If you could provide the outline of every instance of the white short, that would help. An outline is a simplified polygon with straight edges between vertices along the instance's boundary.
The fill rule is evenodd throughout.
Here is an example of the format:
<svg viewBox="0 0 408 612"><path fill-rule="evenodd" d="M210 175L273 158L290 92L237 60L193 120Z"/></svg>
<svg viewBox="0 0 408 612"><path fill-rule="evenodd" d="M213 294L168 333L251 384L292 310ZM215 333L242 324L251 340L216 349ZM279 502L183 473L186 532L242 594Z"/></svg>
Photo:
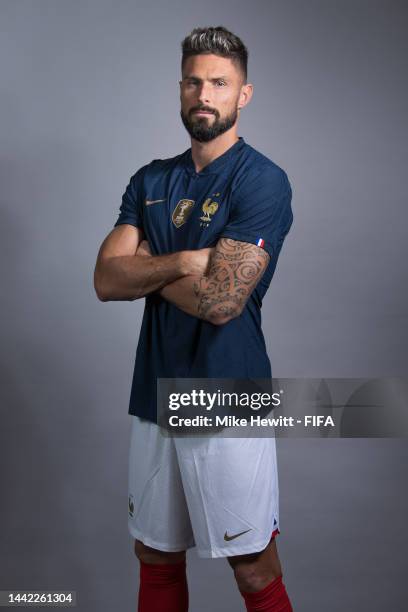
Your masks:
<svg viewBox="0 0 408 612"><path fill-rule="evenodd" d="M128 526L131 535L148 546L165 551L182 551L196 546L199 557L210 558L247 554L262 551L279 531L279 496L275 438L229 438L218 435L199 437L165 437L157 424L132 416L129 462L129 513Z"/></svg>

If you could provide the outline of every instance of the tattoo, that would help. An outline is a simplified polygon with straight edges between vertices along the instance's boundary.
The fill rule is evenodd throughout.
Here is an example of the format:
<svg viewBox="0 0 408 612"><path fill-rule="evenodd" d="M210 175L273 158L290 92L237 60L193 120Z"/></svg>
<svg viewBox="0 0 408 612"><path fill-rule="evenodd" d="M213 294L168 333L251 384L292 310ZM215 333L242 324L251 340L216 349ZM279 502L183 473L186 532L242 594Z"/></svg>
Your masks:
<svg viewBox="0 0 408 612"><path fill-rule="evenodd" d="M198 307L199 316L208 320L226 316L237 316L242 310L248 298L262 276L269 262L269 255L259 247L249 243L226 238L220 238L210 264L210 269L208 277L203 277L198 281L194 283L194 293L199 300Z"/></svg>

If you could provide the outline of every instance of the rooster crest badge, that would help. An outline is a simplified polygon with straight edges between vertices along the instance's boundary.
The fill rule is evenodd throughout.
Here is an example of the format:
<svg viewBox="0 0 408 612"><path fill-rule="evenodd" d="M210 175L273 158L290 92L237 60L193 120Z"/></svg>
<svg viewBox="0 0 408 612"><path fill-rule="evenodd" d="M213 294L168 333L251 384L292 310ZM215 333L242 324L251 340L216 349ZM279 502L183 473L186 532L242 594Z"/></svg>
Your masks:
<svg viewBox="0 0 408 612"><path fill-rule="evenodd" d="M207 198L203 204L202 207L203 212L205 213L200 219L208 224L211 220L211 216L215 214L219 207L218 203L214 201L211 201L211 198Z"/></svg>

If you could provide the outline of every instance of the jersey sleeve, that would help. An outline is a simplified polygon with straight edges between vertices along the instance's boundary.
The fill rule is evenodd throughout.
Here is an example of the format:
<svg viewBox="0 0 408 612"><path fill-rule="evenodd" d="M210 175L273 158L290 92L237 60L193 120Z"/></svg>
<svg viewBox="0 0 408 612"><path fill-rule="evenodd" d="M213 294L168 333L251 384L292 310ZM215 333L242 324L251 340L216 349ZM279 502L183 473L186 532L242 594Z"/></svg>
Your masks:
<svg viewBox="0 0 408 612"><path fill-rule="evenodd" d="M131 178L122 197L122 202L120 206L119 216L114 226L115 227L122 224L129 224L141 229L143 229L143 177L147 166L142 166Z"/></svg>
<svg viewBox="0 0 408 612"><path fill-rule="evenodd" d="M230 217L220 236L250 243L261 247L269 254L271 258L278 255L285 237L291 226L293 219L291 204L292 196L292 190L286 173L277 166L268 164L258 169L256 173L242 179L240 184L233 190Z"/></svg>

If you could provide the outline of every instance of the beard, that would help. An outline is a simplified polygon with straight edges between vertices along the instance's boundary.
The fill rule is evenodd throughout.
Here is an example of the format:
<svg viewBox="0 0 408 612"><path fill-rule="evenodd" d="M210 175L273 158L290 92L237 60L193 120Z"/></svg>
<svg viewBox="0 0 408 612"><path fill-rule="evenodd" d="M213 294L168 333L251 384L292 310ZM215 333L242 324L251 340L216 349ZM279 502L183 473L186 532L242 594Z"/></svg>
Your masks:
<svg viewBox="0 0 408 612"><path fill-rule="evenodd" d="M180 113L182 121L186 129L192 138L200 142L209 142L230 129L237 122L238 111L236 105L233 110L229 115L222 119L220 119L218 111L205 108L197 108L191 109L188 115L184 114L181 109ZM215 118L212 124L210 124L206 117L196 117L195 119L193 114L190 114L197 110L207 110L213 112Z"/></svg>

